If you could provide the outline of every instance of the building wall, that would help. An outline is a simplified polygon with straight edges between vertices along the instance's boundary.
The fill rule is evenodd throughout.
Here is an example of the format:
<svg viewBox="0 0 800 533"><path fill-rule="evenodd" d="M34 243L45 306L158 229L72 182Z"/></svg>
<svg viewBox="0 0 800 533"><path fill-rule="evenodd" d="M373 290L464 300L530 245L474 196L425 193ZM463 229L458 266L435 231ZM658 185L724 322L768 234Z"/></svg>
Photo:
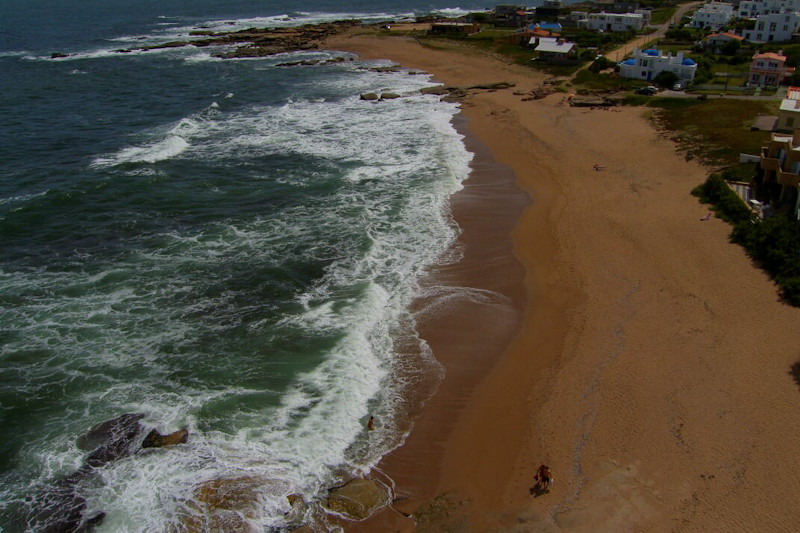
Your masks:
<svg viewBox="0 0 800 533"><path fill-rule="evenodd" d="M738 16L742 18L756 18L761 15L774 14L788 12L800 11L800 0L742 0L739 5L737 12Z"/></svg>
<svg viewBox="0 0 800 533"><path fill-rule="evenodd" d="M700 28L707 27L711 28L716 31L725 26L734 17L734 12L732 4L717 2L704 4L699 10L695 12L690 23L690 27Z"/></svg>
<svg viewBox="0 0 800 533"><path fill-rule="evenodd" d="M601 13L589 13L585 23L586 29L595 31L600 30L613 32L636 31L641 30L644 26L644 17L640 14L631 13L621 14L607 13L603 12Z"/></svg>
<svg viewBox="0 0 800 533"><path fill-rule="evenodd" d="M690 81L694 79L697 67L697 64L689 65L683 65L684 56L681 51L675 56L659 52L658 56L649 55L638 48L634 50L632 64L627 64L624 61L620 66L620 77L647 80L652 80L661 72L666 70L675 73L679 79L686 81Z"/></svg>
<svg viewBox="0 0 800 533"><path fill-rule="evenodd" d="M800 25L800 13L792 12L778 13L758 16L753 30L745 30L743 35L745 39L755 43L764 42L783 42L791 40L793 33L795 33Z"/></svg>

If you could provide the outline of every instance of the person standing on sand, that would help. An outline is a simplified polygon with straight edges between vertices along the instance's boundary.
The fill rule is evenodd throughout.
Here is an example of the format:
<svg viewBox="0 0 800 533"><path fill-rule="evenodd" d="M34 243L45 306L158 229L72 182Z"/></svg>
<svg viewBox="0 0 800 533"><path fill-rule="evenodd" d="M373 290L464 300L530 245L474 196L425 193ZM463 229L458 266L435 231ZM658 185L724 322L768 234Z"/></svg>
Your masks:
<svg viewBox="0 0 800 533"><path fill-rule="evenodd" d="M539 467L534 477L537 482L535 487L540 490L545 490L553 484L553 478L550 471L547 465L542 464Z"/></svg>

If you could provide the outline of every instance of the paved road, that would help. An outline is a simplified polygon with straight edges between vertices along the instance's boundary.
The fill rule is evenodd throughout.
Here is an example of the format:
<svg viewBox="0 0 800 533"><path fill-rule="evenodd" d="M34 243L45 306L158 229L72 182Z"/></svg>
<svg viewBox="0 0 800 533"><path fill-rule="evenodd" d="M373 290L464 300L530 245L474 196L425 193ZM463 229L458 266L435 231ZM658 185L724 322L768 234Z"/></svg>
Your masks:
<svg viewBox="0 0 800 533"><path fill-rule="evenodd" d="M621 61L628 53L632 52L635 47L645 48L647 44L664 36L672 23L680 20L686 12L702 4L702 2L697 1L680 5L671 19L659 26L655 32L650 34L641 36L605 54L608 59L617 62Z"/></svg>

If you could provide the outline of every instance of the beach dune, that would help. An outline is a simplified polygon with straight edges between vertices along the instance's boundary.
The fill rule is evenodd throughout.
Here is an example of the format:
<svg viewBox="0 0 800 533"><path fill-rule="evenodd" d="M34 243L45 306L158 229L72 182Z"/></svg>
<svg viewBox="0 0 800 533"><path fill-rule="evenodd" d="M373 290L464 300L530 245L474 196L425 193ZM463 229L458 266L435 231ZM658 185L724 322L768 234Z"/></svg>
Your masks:
<svg viewBox="0 0 800 533"><path fill-rule="evenodd" d="M406 444L385 458L380 468L396 481L396 506L363 523L347 526L351 530L456 531L800 531L800 391L789 370L800 358L800 311L781 302L775 284L728 237L731 228L718 219L701 220L709 210L689 194L711 170L687 159L653 127L646 108L617 108L612 111L569 107L562 92L537 101L522 96L541 85L544 76L529 69L453 47L429 48L410 38L351 33L331 38L325 46L371 58L388 58L452 86L511 81L513 89L472 93L463 101L460 126L478 155L464 191L454 197L454 213L463 229L464 261L431 274L431 284L478 288L491 296L421 314L420 330L447 371L443 384L423 409ZM548 463L556 481L547 493L531 491L539 463Z"/></svg>

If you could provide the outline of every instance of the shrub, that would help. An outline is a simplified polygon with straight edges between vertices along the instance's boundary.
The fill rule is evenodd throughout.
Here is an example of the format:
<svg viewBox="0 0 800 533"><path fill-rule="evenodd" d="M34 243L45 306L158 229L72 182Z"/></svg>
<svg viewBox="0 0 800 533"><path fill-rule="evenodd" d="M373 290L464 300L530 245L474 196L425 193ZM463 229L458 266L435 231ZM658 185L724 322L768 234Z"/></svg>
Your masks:
<svg viewBox="0 0 800 533"><path fill-rule="evenodd" d="M785 216L775 216L760 220L753 217L749 210L719 174L712 174L705 183L691 191L705 203L711 204L713 209L719 216L733 225L731 240L744 247L750 257L760 263L761 267L770 274L781 288L783 298L791 305L800 307L800 223Z"/></svg>
<svg viewBox="0 0 800 533"><path fill-rule="evenodd" d="M676 82L679 81L679 77L675 73L668 71L664 70L659 73L653 80L655 84L664 87L671 89Z"/></svg>

